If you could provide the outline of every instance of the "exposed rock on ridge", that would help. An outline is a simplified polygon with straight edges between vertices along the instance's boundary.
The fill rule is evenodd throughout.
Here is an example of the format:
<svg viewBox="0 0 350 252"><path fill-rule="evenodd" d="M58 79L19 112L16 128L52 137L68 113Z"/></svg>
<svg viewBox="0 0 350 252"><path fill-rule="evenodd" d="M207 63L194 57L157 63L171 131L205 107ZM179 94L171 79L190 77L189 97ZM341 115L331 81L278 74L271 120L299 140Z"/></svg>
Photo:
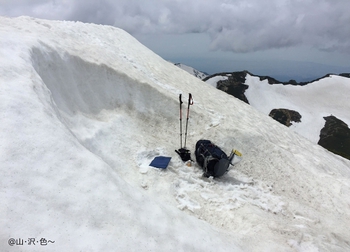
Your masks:
<svg viewBox="0 0 350 252"><path fill-rule="evenodd" d="M245 84L245 77L247 73L244 71L240 72L236 72L229 75L227 80L221 80L217 82L217 88L249 104L248 100L244 94L245 90L249 88L249 86Z"/></svg>
<svg viewBox="0 0 350 252"><path fill-rule="evenodd" d="M292 110L280 108L278 109L274 109L270 112L269 116L271 117L282 124L283 124L289 127L290 126L292 125L291 121L296 122L301 122L301 117L302 117L299 112Z"/></svg>
<svg viewBox="0 0 350 252"><path fill-rule="evenodd" d="M320 145L328 150L345 158L350 159L350 130L347 124L335 117L336 116L330 115L332 116L324 117L326 121L324 128L320 131L320 139L318 143Z"/></svg>

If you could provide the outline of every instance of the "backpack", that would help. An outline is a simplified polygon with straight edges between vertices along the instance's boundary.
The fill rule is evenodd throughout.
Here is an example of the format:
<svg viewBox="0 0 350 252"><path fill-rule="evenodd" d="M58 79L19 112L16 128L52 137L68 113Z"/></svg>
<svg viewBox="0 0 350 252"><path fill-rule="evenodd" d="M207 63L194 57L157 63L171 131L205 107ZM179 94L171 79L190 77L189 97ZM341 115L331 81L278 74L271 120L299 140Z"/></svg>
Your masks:
<svg viewBox="0 0 350 252"><path fill-rule="evenodd" d="M208 177L212 176L217 177L224 175L228 169L230 164L230 160L226 153L213 143L209 140L199 140L196 144L195 156L198 164L203 168L204 172L204 176Z"/></svg>

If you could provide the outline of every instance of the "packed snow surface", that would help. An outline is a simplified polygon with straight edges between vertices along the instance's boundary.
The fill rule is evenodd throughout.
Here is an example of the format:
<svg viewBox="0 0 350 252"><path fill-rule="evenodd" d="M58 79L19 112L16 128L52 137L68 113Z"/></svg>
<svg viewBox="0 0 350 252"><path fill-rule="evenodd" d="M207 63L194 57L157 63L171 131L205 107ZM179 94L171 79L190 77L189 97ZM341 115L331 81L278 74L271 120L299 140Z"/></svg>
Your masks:
<svg viewBox="0 0 350 252"><path fill-rule="evenodd" d="M0 240L0 251L139 251L350 251L350 162L327 151L246 104L205 83L156 55L124 31L110 26L58 21L49 21L23 17L13 19L0 17L0 164L2 177L0 181ZM185 165L173 150L180 148L178 95L182 92L185 108L187 93L192 93L195 103L191 106L187 144L193 155L195 142L200 139L210 139L228 153L233 147L243 153L243 159L221 178L203 178L201 169L194 163L190 166ZM157 155L172 156L171 162L165 171L148 166ZM26 240L23 245L9 246L10 238ZM43 238L53 242L44 247L37 241ZM37 243L29 245L28 238L35 238Z"/></svg>
<svg viewBox="0 0 350 252"><path fill-rule="evenodd" d="M220 81L223 81L228 79L228 76L224 76L218 75L219 76L215 76L210 78L205 82L216 88L217 87L217 83Z"/></svg>

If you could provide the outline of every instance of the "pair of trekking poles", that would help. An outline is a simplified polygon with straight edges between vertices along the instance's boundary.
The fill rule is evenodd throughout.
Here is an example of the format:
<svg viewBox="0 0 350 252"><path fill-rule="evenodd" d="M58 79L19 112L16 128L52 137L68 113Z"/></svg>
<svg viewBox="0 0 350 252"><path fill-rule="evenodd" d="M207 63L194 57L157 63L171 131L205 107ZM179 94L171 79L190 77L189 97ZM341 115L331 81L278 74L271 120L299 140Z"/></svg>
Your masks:
<svg viewBox="0 0 350 252"><path fill-rule="evenodd" d="M189 93L186 121L185 134L184 146L182 146L182 103L183 105L182 98L182 94L179 95L180 111L180 149L174 151L179 154L179 155L184 162L190 160L191 160L191 156L190 152L186 147L187 132L188 126L189 115L190 105L193 105L193 101L191 93Z"/></svg>

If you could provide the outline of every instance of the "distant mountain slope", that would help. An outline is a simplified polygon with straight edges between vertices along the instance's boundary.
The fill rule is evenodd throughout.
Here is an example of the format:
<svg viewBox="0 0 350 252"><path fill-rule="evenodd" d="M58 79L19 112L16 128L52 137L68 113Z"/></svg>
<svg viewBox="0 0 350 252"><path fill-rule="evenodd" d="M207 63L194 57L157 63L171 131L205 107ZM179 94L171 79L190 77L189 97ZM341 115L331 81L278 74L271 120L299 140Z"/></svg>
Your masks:
<svg viewBox="0 0 350 252"><path fill-rule="evenodd" d="M350 105L348 102L348 95L350 92L350 74L345 73L338 75L328 74L321 78L308 82L304 82L298 83L292 80L288 82L281 82L269 76L258 76L246 71L226 73L219 73L208 76L202 80L213 86L232 95L241 100L251 105L265 114L290 127L294 130L315 143L320 142L321 130L325 124L325 118L332 116L342 121L346 124L350 124ZM336 140L334 140L331 148L325 144L321 145L333 152L348 158L350 154L350 148L344 148L337 150ZM338 141L339 147L343 142ZM328 142L323 140L321 143Z"/></svg>
<svg viewBox="0 0 350 252"><path fill-rule="evenodd" d="M202 72L191 67L180 63L175 63L175 65L189 73L200 79L204 79L209 75L207 74L208 73Z"/></svg>
<svg viewBox="0 0 350 252"><path fill-rule="evenodd" d="M230 72L226 72L216 73L211 75L207 75L203 80L203 81L207 81L219 76L227 76L225 77L232 76L244 76L247 74L257 77L262 81L267 80L269 84L274 84L293 85L298 85L302 86L328 77L332 75L336 75L338 74L334 74L330 73L322 77L306 82L298 82L292 79L287 82L283 82L276 79L270 76L264 76L252 74L252 73L246 70L242 71ZM350 73L341 73L337 75L343 77L350 78Z"/></svg>

